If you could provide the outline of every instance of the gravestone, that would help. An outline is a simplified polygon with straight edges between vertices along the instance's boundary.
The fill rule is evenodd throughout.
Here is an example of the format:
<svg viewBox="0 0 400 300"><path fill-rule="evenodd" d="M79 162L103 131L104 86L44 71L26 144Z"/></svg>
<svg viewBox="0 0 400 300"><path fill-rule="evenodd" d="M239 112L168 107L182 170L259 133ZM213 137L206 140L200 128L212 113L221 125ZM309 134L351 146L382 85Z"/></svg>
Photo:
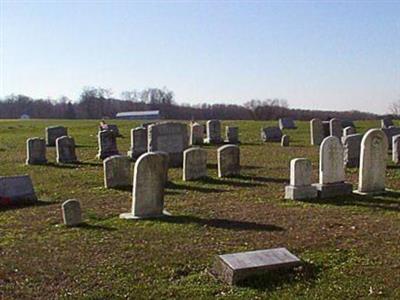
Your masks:
<svg viewBox="0 0 400 300"><path fill-rule="evenodd" d="M119 153L117 147L117 143L115 134L111 131L107 130L108 131L100 131L98 134L98 142L99 150L97 156L99 158L103 160L104 159L111 156L118 155L119 155Z"/></svg>
<svg viewBox="0 0 400 300"><path fill-rule="evenodd" d="M350 134L352 135L343 136L342 138L342 142L344 150L344 163L345 167L350 168L355 168L359 167L360 156L361 142L363 135L361 134Z"/></svg>
<svg viewBox="0 0 400 300"><path fill-rule="evenodd" d="M363 194L378 193L385 192L386 163L388 147L388 139L382 130L378 129L370 129L365 134L361 142L361 151L359 175L359 181L357 193Z"/></svg>
<svg viewBox="0 0 400 300"><path fill-rule="evenodd" d="M221 135L221 122L218 120L208 120L206 124L206 130L207 136L204 142L207 144L221 144L223 141Z"/></svg>
<svg viewBox="0 0 400 300"><path fill-rule="evenodd" d="M319 183L314 185L318 191L318 197L322 198L326 198L340 196L350 194L352 193L352 185L345 182L344 155L343 147L338 137L334 136L329 136L322 141L320 148L319 177Z"/></svg>
<svg viewBox="0 0 400 300"><path fill-rule="evenodd" d="M64 137L57 138L56 141L56 159L57 163L75 163L78 161L75 150L75 143L74 138L66 136L62 136Z"/></svg>
<svg viewBox="0 0 400 300"><path fill-rule="evenodd" d="M190 126L190 139L189 143L191 146L196 145L201 145L203 144L204 136L204 126L198 123L192 123Z"/></svg>
<svg viewBox="0 0 400 300"><path fill-rule="evenodd" d="M390 126L392 127L386 128L382 128L381 130L386 134L388 141L392 141L393 137L393 136L398 135L400 134L400 127ZM390 150L392 147L392 143L390 142L388 146Z"/></svg>
<svg viewBox="0 0 400 300"><path fill-rule="evenodd" d="M14 176L0 177L0 206L27 204L36 203L37 199L33 186L31 179L28 175L24 175L20 176Z"/></svg>
<svg viewBox="0 0 400 300"><path fill-rule="evenodd" d="M166 171L168 163L168 156L159 153L149 152L139 157L135 165L134 172L132 202L132 209L130 213L124 213L120 215L120 218L127 219L136 219L160 217L168 213L163 210L164 206L164 189L166 177Z"/></svg>
<svg viewBox="0 0 400 300"><path fill-rule="evenodd" d="M141 155L147 152L148 144L148 137L147 128L143 127L136 127L138 128L131 129L131 144L130 149L127 154L129 157L135 160Z"/></svg>
<svg viewBox="0 0 400 300"><path fill-rule="evenodd" d="M238 127L226 126L225 129L225 136L226 134L225 142L231 144L238 144L239 142L239 129Z"/></svg>
<svg viewBox="0 0 400 300"><path fill-rule="evenodd" d="M114 133L116 137L121 137L122 135L120 133L118 126L114 124L107 124L108 130L113 132Z"/></svg>
<svg viewBox="0 0 400 300"><path fill-rule="evenodd" d="M354 122L351 120L342 120L341 123L342 128L351 127L355 128L354 129L356 128Z"/></svg>
<svg viewBox="0 0 400 300"><path fill-rule="evenodd" d="M331 135L330 130L330 121L324 121L322 122L323 128L323 139ZM322 141L321 142L322 144Z"/></svg>
<svg viewBox="0 0 400 300"><path fill-rule="evenodd" d="M233 285L251 276L258 275L268 272L277 270L293 268L301 265L302 264L300 259L291 253L285 248L274 248L276 249L261 250L221 255L217 255L211 272L218 278L228 284Z"/></svg>
<svg viewBox="0 0 400 300"><path fill-rule="evenodd" d="M148 131L148 152L162 151L167 153L169 157L169 167L182 167L183 161L183 151L188 148L188 133L186 124L171 122L163 122L149 126Z"/></svg>
<svg viewBox="0 0 400 300"><path fill-rule="evenodd" d="M46 136L46 145L49 146L55 146L56 139L63 136L68 136L68 133L67 128L66 128L62 126L50 126L52 127L47 127L46 130L45 134Z"/></svg>
<svg viewBox="0 0 400 300"><path fill-rule="evenodd" d="M47 163L46 154L46 144L44 139L40 138L29 138L26 143L27 145L27 155L26 164L29 165L41 164L45 164Z"/></svg>
<svg viewBox="0 0 400 300"><path fill-rule="evenodd" d="M385 118L381 120L381 128L391 128L389 127L394 126L393 120L390 118Z"/></svg>
<svg viewBox="0 0 400 300"><path fill-rule="evenodd" d="M107 158L103 161L104 175L104 182L105 188L109 188L124 187L131 186L132 182L131 167L131 159L127 156L115 155L117 156L112 156Z"/></svg>
<svg viewBox="0 0 400 300"><path fill-rule="evenodd" d="M400 135L395 135L392 139L392 159L395 164L399 164L400 162Z"/></svg>
<svg viewBox="0 0 400 300"><path fill-rule="evenodd" d="M285 135L283 135L281 141L281 146L284 147L288 147L289 145L289 136Z"/></svg>
<svg viewBox="0 0 400 300"><path fill-rule="evenodd" d="M218 177L223 177L239 175L240 173L240 148L236 145L226 145L221 147L217 149L218 171Z"/></svg>
<svg viewBox="0 0 400 300"><path fill-rule="evenodd" d="M312 168L311 161L305 158L297 158L291 160L290 165L290 185L285 187L285 199L299 200L304 199L312 199L317 197L317 190L315 186L311 185Z"/></svg>
<svg viewBox="0 0 400 300"><path fill-rule="evenodd" d="M310 121L310 127L311 141L311 145L320 145L322 142L324 138L324 133L323 124L321 120L319 119L315 119L315 118Z"/></svg>
<svg viewBox="0 0 400 300"><path fill-rule="evenodd" d="M282 136L283 135L282 132L279 127L266 127L261 129L261 137L264 142L281 142Z"/></svg>
<svg viewBox="0 0 400 300"><path fill-rule="evenodd" d="M184 158L183 165L183 181L195 180L200 178L207 177L207 151L203 149L199 148L191 148L185 150L183 154Z"/></svg>
<svg viewBox="0 0 400 300"><path fill-rule="evenodd" d="M295 123L292 118L291 118L285 117L287 118L280 118L279 121L279 127L281 130L286 129L295 129L297 128L295 124Z"/></svg>
<svg viewBox="0 0 400 300"><path fill-rule="evenodd" d="M82 224L81 208L79 200L71 199L66 201L62 204L62 213L63 221L65 225L70 227L77 226L81 224Z"/></svg>
<svg viewBox="0 0 400 300"><path fill-rule="evenodd" d="M341 121L338 119L334 118L329 121L330 123L330 135L338 137L340 139L342 135L343 131L341 124Z"/></svg>
<svg viewBox="0 0 400 300"><path fill-rule="evenodd" d="M343 129L343 131L342 138L349 135L356 134L356 129L353 127L349 126Z"/></svg>

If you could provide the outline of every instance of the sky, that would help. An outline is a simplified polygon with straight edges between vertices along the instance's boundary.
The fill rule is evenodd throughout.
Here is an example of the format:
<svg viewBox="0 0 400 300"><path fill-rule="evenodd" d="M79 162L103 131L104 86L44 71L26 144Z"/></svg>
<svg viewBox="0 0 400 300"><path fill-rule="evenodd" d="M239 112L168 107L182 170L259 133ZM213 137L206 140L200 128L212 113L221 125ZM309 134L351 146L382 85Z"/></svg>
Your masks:
<svg viewBox="0 0 400 300"><path fill-rule="evenodd" d="M116 97L126 90L140 90L151 87L166 88L174 91L177 103L224 103L241 104L252 99L285 98L291 108L334 110L358 110L385 114L391 102L400 101L400 1L151 1L0 1L0 98L12 94L23 94L36 98L58 97L66 96L76 101L85 86L110 88Z"/></svg>

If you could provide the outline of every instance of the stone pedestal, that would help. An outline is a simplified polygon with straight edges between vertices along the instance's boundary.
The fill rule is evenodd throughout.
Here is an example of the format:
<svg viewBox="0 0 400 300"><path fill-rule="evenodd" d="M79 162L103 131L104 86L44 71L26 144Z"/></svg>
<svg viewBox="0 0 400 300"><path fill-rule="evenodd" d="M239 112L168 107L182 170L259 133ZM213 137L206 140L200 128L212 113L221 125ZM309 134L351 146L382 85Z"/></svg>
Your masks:
<svg viewBox="0 0 400 300"><path fill-rule="evenodd" d="M348 195L352 193L352 184L344 182L334 182L336 183L321 184L319 183L311 185L314 186L317 190L319 199L320 198L328 198L346 195Z"/></svg>
<svg viewBox="0 0 400 300"><path fill-rule="evenodd" d="M306 199L312 199L316 198L318 194L317 189L316 187L312 185L308 186L295 186L289 185L285 187L285 199L297 200Z"/></svg>

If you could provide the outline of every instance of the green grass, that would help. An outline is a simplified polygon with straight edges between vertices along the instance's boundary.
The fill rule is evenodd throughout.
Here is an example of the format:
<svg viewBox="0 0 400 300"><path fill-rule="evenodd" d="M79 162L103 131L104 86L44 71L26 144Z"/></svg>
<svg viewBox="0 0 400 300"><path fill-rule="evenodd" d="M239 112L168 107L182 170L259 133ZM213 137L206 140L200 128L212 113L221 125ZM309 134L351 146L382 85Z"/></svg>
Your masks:
<svg viewBox="0 0 400 300"><path fill-rule="evenodd" d="M40 201L39 205L0 210L0 299L64 298L97 299L164 299L168 298L191 299L314 299L400 298L400 216L400 194L394 192L380 197L351 197L300 202L283 200L284 185L289 181L289 160L298 157L309 157L313 162L315 182L318 174L318 148L310 146L308 122L297 122L299 130L288 130L292 146L282 149L279 144L261 144L260 139L260 127L277 122L227 121L223 125L234 124L240 126L242 177L219 180L216 175L216 147L207 146L210 179L191 183L182 182L182 169L170 169L171 184L166 189L165 207L174 216L163 220L129 221L117 218L120 213L129 211L131 203L131 191L111 190L103 189L103 171L101 162L95 159L97 151L97 121L31 120L27 121L0 121L0 175L30 174ZM268 274L245 282L240 287L229 287L214 279L209 273L215 254L270 248L284 246L304 260L306 266L291 273ZM64 124L78 144L77 152L82 165L55 165L55 148L48 148L49 166L26 166L24 162L26 157L25 142L28 137L44 137L45 126ZM78 228L67 228L62 225L60 206L62 202L75 197L81 201L86 225ZM125 153L130 146L129 131L139 123L129 121L116 121L124 138L118 139L120 153ZM390 162L386 177L388 189L400 190L399 169ZM355 123L360 131L379 125L377 121ZM357 169L349 169L346 176L355 186L358 176Z"/></svg>

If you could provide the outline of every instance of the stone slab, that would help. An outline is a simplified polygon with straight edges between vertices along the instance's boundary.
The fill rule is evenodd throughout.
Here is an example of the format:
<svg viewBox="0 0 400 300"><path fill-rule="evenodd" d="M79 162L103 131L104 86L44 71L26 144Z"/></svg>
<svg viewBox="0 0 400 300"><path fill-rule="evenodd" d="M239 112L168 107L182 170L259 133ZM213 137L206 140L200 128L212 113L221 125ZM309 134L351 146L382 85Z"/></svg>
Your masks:
<svg viewBox="0 0 400 300"><path fill-rule="evenodd" d="M318 194L318 198L328 198L346 195L348 195L352 193L352 184L344 182L339 182L341 183L323 184L312 184L317 188Z"/></svg>
<svg viewBox="0 0 400 300"><path fill-rule="evenodd" d="M119 218L122 219L134 220L147 219L160 218L168 216L172 216L171 215L168 211L164 210L163 210L162 214L158 215L146 216L138 216L132 213L123 213L119 215Z"/></svg>
<svg viewBox="0 0 400 300"><path fill-rule="evenodd" d="M24 175L20 176L14 176L0 177L0 206L5 205L13 205L33 203L37 201L37 198L33 186L31 179L28 175Z"/></svg>
<svg viewBox="0 0 400 300"><path fill-rule="evenodd" d="M308 186L293 186L289 185L285 187L285 199L296 200L308 199L312 199L317 198L318 194L317 188L316 187L312 185Z"/></svg>

